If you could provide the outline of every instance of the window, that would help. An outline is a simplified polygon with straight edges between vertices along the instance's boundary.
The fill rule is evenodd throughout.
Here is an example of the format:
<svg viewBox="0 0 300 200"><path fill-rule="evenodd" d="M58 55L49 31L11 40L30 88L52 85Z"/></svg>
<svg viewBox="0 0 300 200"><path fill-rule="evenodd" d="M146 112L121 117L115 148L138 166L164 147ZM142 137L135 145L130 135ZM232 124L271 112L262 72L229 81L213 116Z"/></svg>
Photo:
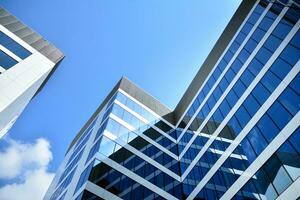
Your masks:
<svg viewBox="0 0 300 200"><path fill-rule="evenodd" d="M284 17L287 23L289 23L291 25L297 24L296 23L300 17L300 15L298 11L299 11L298 9L294 8L295 6L294 4L287 12ZM299 4L299 0L295 0L298 4Z"/></svg>
<svg viewBox="0 0 300 200"><path fill-rule="evenodd" d="M229 125L231 129L232 128L234 131L235 136L239 134L241 130L241 128L235 116L234 115L228 123L228 127Z"/></svg>
<svg viewBox="0 0 300 200"><path fill-rule="evenodd" d="M256 154L257 155L259 155L266 147L268 145L266 141L262 135L260 131L257 127L255 127L248 133L247 137L252 146L253 147Z"/></svg>
<svg viewBox="0 0 300 200"><path fill-rule="evenodd" d="M251 30L253 26L251 23L247 22L246 22L241 31L245 33L249 33Z"/></svg>
<svg viewBox="0 0 300 200"><path fill-rule="evenodd" d="M253 24L255 24L259 17L260 17L260 13L253 12L249 18L248 21Z"/></svg>
<svg viewBox="0 0 300 200"><path fill-rule="evenodd" d="M243 63L245 63L248 58L250 55L250 54L246 49L242 49L238 57L239 60Z"/></svg>
<svg viewBox="0 0 300 200"><path fill-rule="evenodd" d="M291 69L292 67L286 62L280 58L277 58L275 62L272 65L270 69L273 73L277 75L281 80L283 80L287 74Z"/></svg>
<svg viewBox="0 0 300 200"><path fill-rule="evenodd" d="M230 109L229 105L228 104L226 99L224 99L220 106L219 107L219 108L221 111L223 115L224 116L225 116L229 113Z"/></svg>
<svg viewBox="0 0 300 200"><path fill-rule="evenodd" d="M292 117L282 105L277 101L276 100L272 106L271 106L267 112L271 117L276 124L280 129L284 128L284 127Z"/></svg>
<svg viewBox="0 0 300 200"><path fill-rule="evenodd" d="M259 73L263 66L255 57L250 63L247 68L253 73L251 74L257 75Z"/></svg>
<svg viewBox="0 0 300 200"><path fill-rule="evenodd" d="M236 38L237 39L235 39L237 43L238 41L239 45L240 43L241 45L244 40L246 36L243 32L239 32L239 33Z"/></svg>
<svg viewBox="0 0 300 200"><path fill-rule="evenodd" d="M238 99L236 95L232 89L227 95L227 97L226 98L231 108L235 105Z"/></svg>
<svg viewBox="0 0 300 200"><path fill-rule="evenodd" d="M253 38L257 43L260 42L265 33L264 31L258 28L257 28L252 35L251 38Z"/></svg>
<svg viewBox="0 0 300 200"><path fill-rule="evenodd" d="M251 38L250 38L246 44L244 48L249 52L252 52L254 50L258 43L254 40Z"/></svg>
<svg viewBox="0 0 300 200"><path fill-rule="evenodd" d="M265 47L272 52L276 52L275 51L280 44L281 42L281 40L274 36L270 35L266 41L263 46Z"/></svg>
<svg viewBox="0 0 300 200"><path fill-rule="evenodd" d="M234 41L231 45L230 50L231 48L231 51L235 53L238 49L240 45L236 42ZM249 32L251 30L252 26L250 25L249 24L250 29ZM245 25L246 27L246 24Z"/></svg>
<svg viewBox="0 0 300 200"><path fill-rule="evenodd" d="M234 86L233 89L238 96L238 97L242 96L242 95L246 89L245 85L244 85L240 79L238 80L237 81Z"/></svg>
<svg viewBox="0 0 300 200"><path fill-rule="evenodd" d="M252 92L256 99L259 101L260 105L262 105L266 100L269 96L270 94L268 90L260 83L258 83Z"/></svg>
<svg viewBox="0 0 300 200"><path fill-rule="evenodd" d="M238 59L237 59L232 63L231 68L236 74L238 72L242 66L242 64L240 60Z"/></svg>
<svg viewBox="0 0 300 200"><path fill-rule="evenodd" d="M267 174L273 179L273 183L275 188L279 194L283 192L291 183L292 181L291 179L282 165L276 156L272 156L267 162L264 166L264 168Z"/></svg>
<svg viewBox="0 0 300 200"><path fill-rule="evenodd" d="M290 144L287 140L277 151L276 154L278 158L281 162L282 168L284 167L287 172L294 181L300 176L300 156ZM296 132L292 134L294 135Z"/></svg>
<svg viewBox="0 0 300 200"><path fill-rule="evenodd" d="M257 111L260 107L258 102L257 101L253 96L251 93L246 99L243 104L250 115L253 116Z"/></svg>
<svg viewBox="0 0 300 200"><path fill-rule="evenodd" d="M294 66L298 61L300 57L300 50L292 45L290 44L285 48L280 56L281 57L286 61L292 66Z"/></svg>
<svg viewBox="0 0 300 200"><path fill-rule="evenodd" d="M229 68L225 75L226 76L224 76L228 83L230 83L231 82L235 75L234 71L230 68Z"/></svg>
<svg viewBox="0 0 300 200"><path fill-rule="evenodd" d="M218 65L218 67L217 68L221 70L219 71L223 71L226 66L227 66L227 62L226 61L222 59Z"/></svg>
<svg viewBox="0 0 300 200"><path fill-rule="evenodd" d="M292 28L290 24L286 23L286 21L285 20L281 20L274 30L272 34L283 40L289 32L291 29Z"/></svg>
<svg viewBox="0 0 300 200"><path fill-rule="evenodd" d="M211 89L216 81L213 76L210 76L209 80L207 81L207 85L208 84Z"/></svg>
<svg viewBox="0 0 300 200"><path fill-rule="evenodd" d="M235 115L240 123L241 127L243 127L250 121L250 117L244 106L243 105L236 111Z"/></svg>
<svg viewBox="0 0 300 200"><path fill-rule="evenodd" d="M271 119L268 114L266 114L258 121L256 126L259 128L262 134L267 140L269 142L271 142L276 135L278 134L279 130L276 126Z"/></svg>
<svg viewBox="0 0 300 200"><path fill-rule="evenodd" d="M225 91L228 86L227 80L224 78L223 77L219 84L218 86L218 88L219 86L223 93Z"/></svg>
<svg viewBox="0 0 300 200"><path fill-rule="evenodd" d="M275 89L280 83L281 82L278 77L277 77L270 71L268 71L261 80L261 81L266 88L271 92L273 92Z"/></svg>
<svg viewBox="0 0 300 200"><path fill-rule="evenodd" d="M256 156L252 147L247 138L244 138L241 143L240 143L243 150L243 152L247 158L247 160L249 164L250 165L256 158Z"/></svg>
<svg viewBox="0 0 300 200"><path fill-rule="evenodd" d="M300 31L298 31L294 36L290 42L293 46L300 48Z"/></svg>
<svg viewBox="0 0 300 200"><path fill-rule="evenodd" d="M2 51L0 49L0 66L4 68L4 69L8 69L18 63L17 62L17 61L12 58Z"/></svg>
<svg viewBox="0 0 300 200"><path fill-rule="evenodd" d="M268 61L272 54L270 51L265 48L261 48L258 52L256 56L256 57L260 62L264 64Z"/></svg>
<svg viewBox="0 0 300 200"><path fill-rule="evenodd" d="M298 154L300 154L300 128L298 128L292 136L288 139L295 149L297 150Z"/></svg>
<svg viewBox="0 0 300 200"><path fill-rule="evenodd" d="M276 15L272 14L272 11L268 11L268 12L259 25L259 29L260 28L265 31L267 31L272 24L276 17Z"/></svg>
<svg viewBox="0 0 300 200"><path fill-rule="evenodd" d="M300 86L299 88L300 82L300 75L298 74L290 84L290 86L299 96L300 94Z"/></svg>
<svg viewBox="0 0 300 200"><path fill-rule="evenodd" d="M109 156L113 153L115 145L116 144L109 139L105 137L103 137L101 142L99 152L105 155L105 156Z"/></svg>
<svg viewBox="0 0 300 200"><path fill-rule="evenodd" d="M22 59L24 59L31 55L31 52L30 52L22 46L12 39L2 32L0 30L0 44L2 45L16 55Z"/></svg>
<svg viewBox="0 0 300 200"><path fill-rule="evenodd" d="M287 87L281 95L280 94L279 100L282 105L293 115L296 115L300 108L300 96L295 93L290 87Z"/></svg>

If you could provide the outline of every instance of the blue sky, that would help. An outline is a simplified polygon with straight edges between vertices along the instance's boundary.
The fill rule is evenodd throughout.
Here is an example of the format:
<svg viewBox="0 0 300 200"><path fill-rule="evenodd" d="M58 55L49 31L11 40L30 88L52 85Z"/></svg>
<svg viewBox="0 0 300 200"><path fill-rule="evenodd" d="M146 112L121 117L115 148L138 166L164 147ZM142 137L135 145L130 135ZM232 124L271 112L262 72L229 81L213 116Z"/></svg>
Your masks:
<svg viewBox="0 0 300 200"><path fill-rule="evenodd" d="M135 83L161 101L170 108L174 108L232 16L239 5L240 0L208 0L204 1L194 0L189 1L157 0L142 1L134 0L115 1L93 0L86 1L78 0L1 0L0 4L26 24L63 51L66 57L41 92L32 100L9 133L9 138L27 143L34 143L37 138L44 138L50 143L53 158L48 167L50 172L55 172L63 158L66 150L70 142L115 84L122 76L126 76ZM8 143L3 141L0 144L0 149L5 149Z"/></svg>

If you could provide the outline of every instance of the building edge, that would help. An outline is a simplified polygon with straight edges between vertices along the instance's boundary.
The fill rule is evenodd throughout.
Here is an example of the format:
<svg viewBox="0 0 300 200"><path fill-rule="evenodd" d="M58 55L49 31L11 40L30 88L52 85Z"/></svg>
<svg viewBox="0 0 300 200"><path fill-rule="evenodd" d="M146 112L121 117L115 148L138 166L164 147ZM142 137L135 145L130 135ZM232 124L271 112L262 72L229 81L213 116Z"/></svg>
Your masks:
<svg viewBox="0 0 300 200"><path fill-rule="evenodd" d="M85 124L76 135L69 146L66 152L67 153L76 142L81 135L97 115L112 96L119 88L124 89L128 93L146 105L152 110L158 114L172 124L176 125L189 106L192 101L208 75L212 70L219 58L234 36L240 26L243 22L255 3L256 3L256 0L243 0L237 9L224 30L205 60L198 71L185 92L181 98L173 111L168 108L149 94L129 80L127 77L122 77L118 82L100 105ZM162 112L156 109L156 111L153 106L150 106L149 102L143 100L140 96L146 97L156 105L160 105ZM136 88L132 91L128 90L131 87ZM136 93L132 92L136 90Z"/></svg>

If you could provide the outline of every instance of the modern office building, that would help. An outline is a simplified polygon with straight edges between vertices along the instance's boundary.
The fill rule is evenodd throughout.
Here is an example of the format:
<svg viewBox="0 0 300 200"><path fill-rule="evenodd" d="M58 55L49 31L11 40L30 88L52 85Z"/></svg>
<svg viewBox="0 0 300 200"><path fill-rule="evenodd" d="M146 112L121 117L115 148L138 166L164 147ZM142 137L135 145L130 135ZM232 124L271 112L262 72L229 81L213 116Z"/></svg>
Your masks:
<svg viewBox="0 0 300 200"><path fill-rule="evenodd" d="M4 9L0 7L0 139L3 137L14 123L25 107L29 102L42 88L58 64L63 58L63 53L25 25Z"/></svg>
<svg viewBox="0 0 300 200"><path fill-rule="evenodd" d="M264 200L283 199L297 199L300 195L300 69L300 1L277 0L273 1L263 0L259 1L245 0L241 4L174 110L169 109L151 96L125 78L121 79L73 140L59 169L46 195L45 200L137 199L199 199L259 199Z"/></svg>

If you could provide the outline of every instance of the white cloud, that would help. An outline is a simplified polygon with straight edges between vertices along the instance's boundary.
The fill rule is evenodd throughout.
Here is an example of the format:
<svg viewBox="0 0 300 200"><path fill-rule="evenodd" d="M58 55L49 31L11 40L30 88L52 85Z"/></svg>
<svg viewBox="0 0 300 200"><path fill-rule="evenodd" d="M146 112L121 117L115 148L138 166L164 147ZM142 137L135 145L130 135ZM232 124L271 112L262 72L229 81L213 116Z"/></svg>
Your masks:
<svg viewBox="0 0 300 200"><path fill-rule="evenodd" d="M9 180L10 184L5 185L0 188L0 194L1 200L37 200L42 199L52 180L55 174L48 172L47 168L49 163L52 159L52 154L50 150L50 145L48 141L41 138L36 140L34 144L27 144L8 139L9 145L3 152L0 152L0 179Z"/></svg>

